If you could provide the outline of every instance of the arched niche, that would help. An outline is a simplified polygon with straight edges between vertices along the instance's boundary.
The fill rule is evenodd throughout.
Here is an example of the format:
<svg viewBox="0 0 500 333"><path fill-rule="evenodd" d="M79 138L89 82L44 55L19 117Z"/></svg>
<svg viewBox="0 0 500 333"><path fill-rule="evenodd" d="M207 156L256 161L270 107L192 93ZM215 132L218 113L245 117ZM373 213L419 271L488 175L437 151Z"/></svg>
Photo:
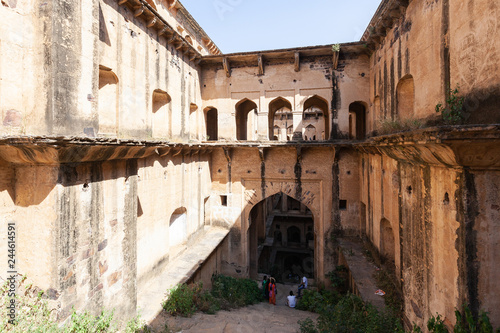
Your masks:
<svg viewBox="0 0 500 333"><path fill-rule="evenodd" d="M383 218L380 223L380 252L383 258L389 261L394 262L395 258L395 239L393 230L390 223L387 219Z"/></svg>
<svg viewBox="0 0 500 333"><path fill-rule="evenodd" d="M169 246L174 247L183 244L187 239L187 211L185 207L180 207L175 210L172 214L170 219L169 228Z"/></svg>
<svg viewBox="0 0 500 333"><path fill-rule="evenodd" d="M171 99L170 95L167 92L160 89L155 89L153 92L152 100L153 110L152 108L153 114L157 112L169 103L170 103Z"/></svg>
<svg viewBox="0 0 500 333"><path fill-rule="evenodd" d="M218 139L218 111L216 108L212 107L208 107L204 109L205 115L206 130L207 140L212 141L217 141Z"/></svg>
<svg viewBox="0 0 500 333"><path fill-rule="evenodd" d="M154 89L152 96L152 125L153 137L166 137L168 136L171 119L171 114L170 116L169 111L168 105L171 101L171 97L166 91L159 89Z"/></svg>
<svg viewBox="0 0 500 333"><path fill-rule="evenodd" d="M349 131L349 137L359 140L365 139L366 135L366 103L362 102L354 102L349 105L349 114L350 118L349 122L350 126Z"/></svg>
<svg viewBox="0 0 500 333"><path fill-rule="evenodd" d="M315 95L307 99L304 103L302 122L302 128L305 129L310 125L314 126L316 133L316 139L314 139L318 141L323 140L328 140L330 137L329 114L328 109L328 102L323 98L317 95Z"/></svg>
<svg viewBox="0 0 500 333"><path fill-rule="evenodd" d="M254 125L255 117L251 113L252 110L256 114L257 107L256 103L248 99L243 99L237 103L235 108L236 114L236 140L248 140L249 137L253 137Z"/></svg>
<svg viewBox="0 0 500 333"><path fill-rule="evenodd" d="M412 75L407 75L400 79L396 88L396 117L402 119L406 119L411 118L415 116L414 111L415 96L414 87L414 81Z"/></svg>
<svg viewBox="0 0 500 333"><path fill-rule="evenodd" d="M275 140L286 141L286 134L280 132L276 140L273 129L277 126L281 129L287 129L291 125L293 125L293 120L292 107L290 102L286 99L282 97L278 97L269 103L269 112L268 116L269 128L269 136L270 140Z"/></svg>

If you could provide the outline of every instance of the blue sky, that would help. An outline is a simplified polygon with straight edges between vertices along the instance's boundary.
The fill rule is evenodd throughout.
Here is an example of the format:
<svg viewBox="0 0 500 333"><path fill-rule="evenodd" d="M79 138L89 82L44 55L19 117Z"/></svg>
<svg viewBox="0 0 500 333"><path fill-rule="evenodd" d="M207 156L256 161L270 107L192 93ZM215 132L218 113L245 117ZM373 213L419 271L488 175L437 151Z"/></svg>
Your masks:
<svg viewBox="0 0 500 333"><path fill-rule="evenodd" d="M380 0L256 0L179 0L187 9L224 53L265 50L320 45L358 41L361 37L379 4Z"/></svg>

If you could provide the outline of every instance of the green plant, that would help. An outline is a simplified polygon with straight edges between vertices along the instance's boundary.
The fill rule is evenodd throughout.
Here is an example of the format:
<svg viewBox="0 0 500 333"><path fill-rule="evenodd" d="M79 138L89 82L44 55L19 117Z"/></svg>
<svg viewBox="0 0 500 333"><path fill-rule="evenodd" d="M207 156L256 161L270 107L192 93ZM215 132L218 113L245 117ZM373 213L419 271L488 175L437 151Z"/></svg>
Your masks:
<svg viewBox="0 0 500 333"><path fill-rule="evenodd" d="M140 315L137 315L137 316L133 318L126 323L125 330L126 333L147 333L151 332L151 331L144 321L142 321Z"/></svg>
<svg viewBox="0 0 500 333"><path fill-rule="evenodd" d="M429 320L427 324L427 327L430 332L441 333L448 333L448 330L447 330L443 320L441 318L439 314L438 313L437 317L433 317L430 319Z"/></svg>
<svg viewBox="0 0 500 333"><path fill-rule="evenodd" d="M165 311L172 315L191 316L196 310L194 299L196 285L195 287L184 284L179 284L168 291L168 297L166 301L164 301L162 305Z"/></svg>
<svg viewBox="0 0 500 333"><path fill-rule="evenodd" d="M330 305L323 311L320 314L317 325L317 330L322 333L325 332L365 332L382 333L389 332L403 332L399 318L388 312L380 312L370 304L366 304L358 297L352 294L348 294L340 299L336 305Z"/></svg>
<svg viewBox="0 0 500 333"><path fill-rule="evenodd" d="M449 89L449 96L446 100L445 105L438 103L435 108L436 113L441 113L444 123L450 125L461 124L465 119L464 111L463 109L464 97L458 96L459 92L459 85L457 85L455 89Z"/></svg>
<svg viewBox="0 0 500 333"><path fill-rule="evenodd" d="M339 52L340 50L340 44L333 44L332 46L332 50L335 52Z"/></svg>
<svg viewBox="0 0 500 333"><path fill-rule="evenodd" d="M500 332L500 328L494 331L487 312L481 311L477 319L475 319L470 309L467 305L464 305L462 313L458 310L455 311L456 323L453 329L453 333L487 333ZM444 321L439 314L437 314L428 320L427 325L428 331L432 333L447 333L449 332L444 323ZM421 329L414 324L413 331L415 333L421 333Z"/></svg>
<svg viewBox="0 0 500 333"><path fill-rule="evenodd" d="M318 313L322 313L329 306L333 306L340 300L340 296L337 292L333 291L324 290L318 291L313 290L305 289L296 307L297 309L302 310Z"/></svg>
<svg viewBox="0 0 500 333"><path fill-rule="evenodd" d="M113 311L103 311L97 316L92 316L89 312L85 311L78 314L74 308L73 310L70 322L64 331L71 333L99 333L111 331L115 331L112 325L113 315Z"/></svg>
<svg viewBox="0 0 500 333"><path fill-rule="evenodd" d="M218 311L219 311L221 307L220 304L220 300L214 297L211 292L207 291L205 291L195 295L195 302L197 309L205 313L210 314L214 314Z"/></svg>
<svg viewBox="0 0 500 333"><path fill-rule="evenodd" d="M303 320L299 320L298 323L300 328L300 332L303 333L318 333L317 328L316 330L315 325L311 318L307 318Z"/></svg>
<svg viewBox="0 0 500 333"><path fill-rule="evenodd" d="M336 266L335 270L328 273L327 272L327 277L329 278L331 282L333 287L336 288L337 292L344 293L348 290L346 288L348 271L347 267L343 265L339 265L337 266Z"/></svg>

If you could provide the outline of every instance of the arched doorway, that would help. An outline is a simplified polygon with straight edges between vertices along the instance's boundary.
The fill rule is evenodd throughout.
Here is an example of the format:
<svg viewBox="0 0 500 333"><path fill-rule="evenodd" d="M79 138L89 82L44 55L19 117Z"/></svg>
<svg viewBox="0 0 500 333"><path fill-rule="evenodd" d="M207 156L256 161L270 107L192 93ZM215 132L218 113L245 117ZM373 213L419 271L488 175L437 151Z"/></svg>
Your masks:
<svg viewBox="0 0 500 333"><path fill-rule="evenodd" d="M286 141L286 133L282 133L281 129L287 130L290 125L293 125L292 107L290 102L282 97L279 97L270 102L269 107L269 115L268 113L270 135L269 136L270 140L275 140ZM280 129L278 135L273 132L276 127Z"/></svg>
<svg viewBox="0 0 500 333"><path fill-rule="evenodd" d="M350 118L349 125L350 123L349 133L349 137L359 140L365 139L366 133L366 109L364 104L360 102L352 102L349 107L349 114Z"/></svg>
<svg viewBox="0 0 500 333"><path fill-rule="evenodd" d="M210 141L217 141L218 139L218 116L217 109L215 108L209 108L205 110L206 114L206 128L207 140Z"/></svg>
<svg viewBox="0 0 500 333"><path fill-rule="evenodd" d="M253 110L255 114L257 110L257 105L252 101L248 99L244 99L236 104L236 140L248 140L249 136L251 138L253 137L254 123L254 117L251 113Z"/></svg>
<svg viewBox="0 0 500 333"><path fill-rule="evenodd" d="M329 114L328 111L328 102L322 98L316 95L306 100L304 104L304 108L302 124L302 128L307 129L308 126L313 126L316 132L313 136L309 136L307 140L328 140L330 137Z"/></svg>
<svg viewBox="0 0 500 333"><path fill-rule="evenodd" d="M304 275L310 278L314 278L314 220L312 212L302 203L281 192L264 199L254 206L250 212L249 221L249 236L250 278L257 278L259 273L274 276L279 282L293 282L296 277Z"/></svg>

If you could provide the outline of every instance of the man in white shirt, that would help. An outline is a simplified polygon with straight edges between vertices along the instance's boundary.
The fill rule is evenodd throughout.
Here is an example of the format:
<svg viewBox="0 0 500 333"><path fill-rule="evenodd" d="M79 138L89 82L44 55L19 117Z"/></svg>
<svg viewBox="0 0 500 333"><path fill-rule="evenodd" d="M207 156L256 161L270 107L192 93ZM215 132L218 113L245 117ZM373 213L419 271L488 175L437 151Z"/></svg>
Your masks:
<svg viewBox="0 0 500 333"><path fill-rule="evenodd" d="M291 308L295 308L296 304L296 298L293 293L293 291L290 291L290 293L287 297L286 305L287 305Z"/></svg>
<svg viewBox="0 0 500 333"><path fill-rule="evenodd" d="M299 286L298 289L298 297L301 297L301 290L303 289L307 289L308 283L308 281L306 277L304 276L303 275L302 282Z"/></svg>

